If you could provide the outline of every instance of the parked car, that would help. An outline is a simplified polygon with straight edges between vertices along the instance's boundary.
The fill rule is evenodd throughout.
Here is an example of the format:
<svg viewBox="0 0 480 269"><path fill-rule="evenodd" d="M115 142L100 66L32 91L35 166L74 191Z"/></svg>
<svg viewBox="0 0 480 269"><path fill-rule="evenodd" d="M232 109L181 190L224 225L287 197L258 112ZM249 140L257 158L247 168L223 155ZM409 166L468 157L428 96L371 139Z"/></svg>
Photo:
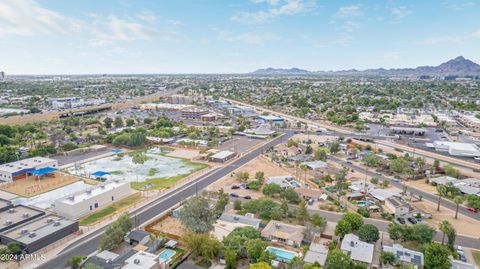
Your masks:
<svg viewBox="0 0 480 269"><path fill-rule="evenodd" d="M476 213L479 211L477 209L469 207L469 208L466 209L470 211Z"/></svg>
<svg viewBox="0 0 480 269"><path fill-rule="evenodd" d="M231 189L238 189L241 188L237 185L233 185L232 184Z"/></svg>
<svg viewBox="0 0 480 269"><path fill-rule="evenodd" d="M352 162L351 161L347 161L347 165L348 164L352 165Z"/></svg>
<svg viewBox="0 0 480 269"><path fill-rule="evenodd" d="M243 198L248 200L251 199L252 199L252 197L248 195L244 196Z"/></svg>
<svg viewBox="0 0 480 269"><path fill-rule="evenodd" d="M409 216L408 221L412 224L416 224L417 222L416 218L410 217Z"/></svg>
<svg viewBox="0 0 480 269"><path fill-rule="evenodd" d="M401 224L405 224L405 220L402 218L397 218L397 221Z"/></svg>
<svg viewBox="0 0 480 269"><path fill-rule="evenodd" d="M230 193L230 196L233 197L239 197L239 195L235 193Z"/></svg>

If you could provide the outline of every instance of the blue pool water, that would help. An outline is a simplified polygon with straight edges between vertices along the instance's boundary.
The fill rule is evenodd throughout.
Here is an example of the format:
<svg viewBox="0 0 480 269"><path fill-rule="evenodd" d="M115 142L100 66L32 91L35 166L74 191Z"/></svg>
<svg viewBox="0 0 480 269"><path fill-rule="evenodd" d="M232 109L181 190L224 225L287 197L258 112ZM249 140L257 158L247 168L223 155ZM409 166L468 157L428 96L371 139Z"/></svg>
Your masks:
<svg viewBox="0 0 480 269"><path fill-rule="evenodd" d="M174 256L176 252L174 250L170 249L167 249L163 251L159 254L160 259L165 260L163 261L167 261L169 260Z"/></svg>
<svg viewBox="0 0 480 269"><path fill-rule="evenodd" d="M278 248L277 248L269 246L266 249L267 251L272 253L275 254L278 259L285 261L290 261L295 257L297 256L296 253Z"/></svg>

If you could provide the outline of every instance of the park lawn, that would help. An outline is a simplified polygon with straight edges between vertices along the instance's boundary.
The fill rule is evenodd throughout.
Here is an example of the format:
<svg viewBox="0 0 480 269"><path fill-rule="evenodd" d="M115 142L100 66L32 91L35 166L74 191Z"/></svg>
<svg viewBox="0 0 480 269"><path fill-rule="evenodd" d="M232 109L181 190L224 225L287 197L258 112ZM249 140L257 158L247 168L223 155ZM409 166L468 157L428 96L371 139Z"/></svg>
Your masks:
<svg viewBox="0 0 480 269"><path fill-rule="evenodd" d="M106 218L112 215L119 210L123 209L141 200L141 193L135 193L120 200L100 210L83 217L79 221L79 225L90 225Z"/></svg>
<svg viewBox="0 0 480 269"><path fill-rule="evenodd" d="M472 255L474 259L476 265L479 266L480 266L480 251L476 250L472 250Z"/></svg>

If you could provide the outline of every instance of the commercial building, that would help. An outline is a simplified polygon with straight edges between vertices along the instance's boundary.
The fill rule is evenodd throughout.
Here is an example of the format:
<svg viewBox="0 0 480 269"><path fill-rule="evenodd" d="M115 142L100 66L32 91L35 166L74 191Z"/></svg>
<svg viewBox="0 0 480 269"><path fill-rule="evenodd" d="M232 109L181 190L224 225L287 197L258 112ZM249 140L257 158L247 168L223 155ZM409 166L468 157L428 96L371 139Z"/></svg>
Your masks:
<svg viewBox="0 0 480 269"><path fill-rule="evenodd" d="M180 104L160 103L145 103L147 104L143 104L138 107L142 110L146 110L165 111L179 111L183 109L191 108L196 107L192 105Z"/></svg>
<svg viewBox="0 0 480 269"><path fill-rule="evenodd" d="M352 260L362 262L368 264L372 264L374 249L374 245L363 241L359 240L358 236L351 234L346 234L342 241L341 248L342 251L350 256Z"/></svg>
<svg viewBox="0 0 480 269"><path fill-rule="evenodd" d="M25 223L30 221L43 215L45 215L45 212L35 208L21 205L14 206L9 202L1 199L0 218L0 233L7 230Z"/></svg>
<svg viewBox="0 0 480 269"><path fill-rule="evenodd" d="M21 249L27 253L32 253L69 235L77 231L78 231L78 222L70 220L54 215L46 215L39 218L36 218L30 221L0 233L0 242L5 245L6 245L12 242L18 243Z"/></svg>
<svg viewBox="0 0 480 269"><path fill-rule="evenodd" d="M227 151L221 151L212 155L209 159L214 162L224 162L229 160L235 157L236 153L231 151L225 150Z"/></svg>
<svg viewBox="0 0 480 269"><path fill-rule="evenodd" d="M403 263L409 264L420 267L423 267L424 261L424 257L423 253L405 248L402 245L398 244L393 244L393 246L383 246L383 251L392 253L396 256L396 260Z"/></svg>
<svg viewBox="0 0 480 269"><path fill-rule="evenodd" d="M34 157L0 165L0 181L4 181L8 182L24 178L30 175L36 170L49 167L51 168L55 168L59 165L57 160L44 157Z"/></svg>
<svg viewBox="0 0 480 269"><path fill-rule="evenodd" d="M199 120L203 116L209 114L209 111L207 110L196 107L192 107L190 108L186 108L181 110L181 114L182 118L189 119Z"/></svg>
<svg viewBox="0 0 480 269"><path fill-rule="evenodd" d="M117 180L113 180L89 188L59 199L54 201L54 209L57 214L72 219L77 219L106 206L131 194L132 190L129 182L122 182Z"/></svg>
<svg viewBox="0 0 480 269"><path fill-rule="evenodd" d="M431 143L426 143L426 146L429 147L433 148L438 151L444 152L448 152L449 154L453 156L468 157L480 157L480 147L472 143L448 142L450 141L438 141L438 140Z"/></svg>
<svg viewBox="0 0 480 269"><path fill-rule="evenodd" d="M276 240L279 242L292 246L300 246L302 242L304 237L304 233L306 229L304 226L294 225L284 223L279 221L271 220L263 230L262 229L261 236L264 238L270 240Z"/></svg>
<svg viewBox="0 0 480 269"><path fill-rule="evenodd" d="M256 117L257 121L264 124L279 125L284 123L285 121L283 118L275 116L264 115L260 115Z"/></svg>

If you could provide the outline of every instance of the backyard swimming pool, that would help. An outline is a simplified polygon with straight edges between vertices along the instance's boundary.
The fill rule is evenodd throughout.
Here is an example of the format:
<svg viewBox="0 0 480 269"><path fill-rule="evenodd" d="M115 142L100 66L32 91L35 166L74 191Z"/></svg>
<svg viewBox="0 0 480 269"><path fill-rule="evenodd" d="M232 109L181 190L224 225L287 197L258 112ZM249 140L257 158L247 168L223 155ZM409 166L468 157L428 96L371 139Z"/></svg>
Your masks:
<svg viewBox="0 0 480 269"><path fill-rule="evenodd" d="M293 258L298 256L298 254L294 252L283 249L278 248L270 246L268 246L265 250L276 255L277 259L288 262L292 260Z"/></svg>
<svg viewBox="0 0 480 269"><path fill-rule="evenodd" d="M169 262L170 260L176 253L174 250L170 249L166 249L160 253L159 256L160 259L165 262Z"/></svg>

